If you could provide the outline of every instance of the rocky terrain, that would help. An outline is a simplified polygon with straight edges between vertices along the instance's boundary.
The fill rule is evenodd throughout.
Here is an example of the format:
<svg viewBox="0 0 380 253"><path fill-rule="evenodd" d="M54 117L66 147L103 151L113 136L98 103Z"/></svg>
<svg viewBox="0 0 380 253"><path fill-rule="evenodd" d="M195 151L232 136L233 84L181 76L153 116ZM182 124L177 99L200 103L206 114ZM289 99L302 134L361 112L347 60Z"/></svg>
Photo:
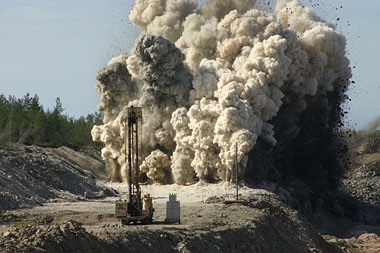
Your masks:
<svg viewBox="0 0 380 253"><path fill-rule="evenodd" d="M113 193L96 183L96 179L106 179L106 174L105 167L98 154L98 151L90 148L83 150L75 151L65 147L56 148L42 148L34 146L16 146L0 149L0 211L30 206L41 205L48 201L52 201L64 199L79 199L85 197L103 197Z"/></svg>
<svg viewBox="0 0 380 253"><path fill-rule="evenodd" d="M292 192L270 184L263 184L261 189L254 189L242 182L238 196L246 202L226 205L222 201L234 197L235 186L230 184L205 184L199 183L189 186L165 185L143 185L143 191L151 193L155 207L154 222L150 225L140 225L120 226L114 215L114 202L119 198L123 198L126 186L122 184L113 184L105 183L106 171L97 149L89 148L75 151L65 147L55 149L30 146L15 146L0 150L0 252L212 252L234 252L238 251L259 252L380 252L380 214L379 210L380 190L380 148L376 143L356 146L353 152L352 169L346 171L341 187L342 196L327 214L325 210L310 216L294 209ZM168 193L176 193L181 203L181 224L164 224Z"/></svg>
<svg viewBox="0 0 380 253"><path fill-rule="evenodd" d="M346 192L358 202L358 207L360 215L357 219L366 224L376 225L380 226L380 145L380 134L371 134L369 137L359 141L352 147L352 165L351 169L347 171L342 181L342 189Z"/></svg>

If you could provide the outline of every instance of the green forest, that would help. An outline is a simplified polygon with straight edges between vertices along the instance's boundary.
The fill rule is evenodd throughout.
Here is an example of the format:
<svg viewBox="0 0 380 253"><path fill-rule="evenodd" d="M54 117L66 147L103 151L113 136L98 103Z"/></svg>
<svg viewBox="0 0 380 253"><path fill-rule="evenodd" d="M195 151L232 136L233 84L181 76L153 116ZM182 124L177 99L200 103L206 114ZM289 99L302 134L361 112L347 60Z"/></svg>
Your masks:
<svg viewBox="0 0 380 253"><path fill-rule="evenodd" d="M45 147L52 147L67 146L73 148L77 148L81 146L92 145L99 145L99 143L93 143L91 136L91 130L94 124L102 124L103 117L101 113L88 114L87 116L82 116L77 119L68 116L64 114L64 109L60 98L56 98L56 103L53 109L47 109L46 111L40 103L37 94L32 97L29 93L20 99L13 96L6 97L4 94L0 95L0 146L3 146L16 143L20 144L44 146Z"/></svg>

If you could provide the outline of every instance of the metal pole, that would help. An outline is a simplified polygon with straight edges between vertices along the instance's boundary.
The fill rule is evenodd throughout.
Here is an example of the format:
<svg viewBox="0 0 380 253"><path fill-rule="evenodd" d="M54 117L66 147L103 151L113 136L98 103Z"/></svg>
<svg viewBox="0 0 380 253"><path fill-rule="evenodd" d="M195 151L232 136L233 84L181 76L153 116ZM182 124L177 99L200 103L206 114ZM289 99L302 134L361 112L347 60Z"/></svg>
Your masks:
<svg viewBox="0 0 380 253"><path fill-rule="evenodd" d="M238 160L237 155L238 145L236 141L235 152L235 161L236 177L236 199L237 201L239 197L238 196Z"/></svg>
<svg viewBox="0 0 380 253"><path fill-rule="evenodd" d="M127 128L128 134L128 173L129 193L130 199L131 199L133 192L132 183L133 185L132 172L132 136L131 132L132 124L130 116L130 112L128 109L128 117L127 115L128 123L128 130Z"/></svg>
<svg viewBox="0 0 380 253"><path fill-rule="evenodd" d="M128 163L127 154L127 122L128 118L125 118L124 123L124 162L125 170L127 170L127 161ZM127 183L129 187L130 183L130 182L128 178L127 177Z"/></svg>

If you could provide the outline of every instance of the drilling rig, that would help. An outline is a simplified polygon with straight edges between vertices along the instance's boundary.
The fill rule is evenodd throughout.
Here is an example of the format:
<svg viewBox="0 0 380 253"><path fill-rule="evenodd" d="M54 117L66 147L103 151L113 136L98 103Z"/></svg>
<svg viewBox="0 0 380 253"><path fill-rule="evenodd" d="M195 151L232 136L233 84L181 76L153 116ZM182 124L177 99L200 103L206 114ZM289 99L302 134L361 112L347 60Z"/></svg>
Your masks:
<svg viewBox="0 0 380 253"><path fill-rule="evenodd" d="M146 224L151 224L154 210L153 208L152 197L148 194L141 197L141 189L139 183L139 167L140 163L139 158L139 152L141 148L142 126L142 107L132 107L127 108L127 113L124 122L124 148L125 166L127 170L127 183L129 188L128 195L128 199L123 201L123 200L116 202L115 209L115 214L123 226L131 222L135 223L140 222Z"/></svg>

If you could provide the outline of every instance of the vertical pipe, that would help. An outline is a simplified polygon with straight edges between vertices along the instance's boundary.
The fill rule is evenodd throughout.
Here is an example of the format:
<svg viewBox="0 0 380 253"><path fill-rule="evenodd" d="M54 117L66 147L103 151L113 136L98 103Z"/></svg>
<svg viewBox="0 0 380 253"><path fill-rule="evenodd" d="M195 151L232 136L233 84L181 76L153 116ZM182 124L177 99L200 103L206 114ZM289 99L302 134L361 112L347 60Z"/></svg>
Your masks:
<svg viewBox="0 0 380 253"><path fill-rule="evenodd" d="M129 107L128 109L128 117L127 115L128 123L128 162L128 176L129 192L130 202L133 193L132 192L132 159L131 155L132 155L131 130L132 123L131 116L131 111Z"/></svg>
<svg viewBox="0 0 380 253"><path fill-rule="evenodd" d="M139 126L138 123L138 119L136 116L135 123L135 155L136 155L135 160L135 184L137 184L139 175L139 163L138 165L139 157L139 151L138 142L139 144L138 135L138 130ZM136 114L134 115L137 115L137 111Z"/></svg>
<svg viewBox="0 0 380 253"><path fill-rule="evenodd" d="M127 156L127 122L128 118L125 118L124 123L124 166L127 171L127 165L128 161ZM130 182L128 178L127 179L128 186L130 183Z"/></svg>
<svg viewBox="0 0 380 253"><path fill-rule="evenodd" d="M236 141L235 152L235 161L236 177L236 199L237 201L239 197L238 196L238 159L237 155L238 155L237 151L238 149L238 145Z"/></svg>

